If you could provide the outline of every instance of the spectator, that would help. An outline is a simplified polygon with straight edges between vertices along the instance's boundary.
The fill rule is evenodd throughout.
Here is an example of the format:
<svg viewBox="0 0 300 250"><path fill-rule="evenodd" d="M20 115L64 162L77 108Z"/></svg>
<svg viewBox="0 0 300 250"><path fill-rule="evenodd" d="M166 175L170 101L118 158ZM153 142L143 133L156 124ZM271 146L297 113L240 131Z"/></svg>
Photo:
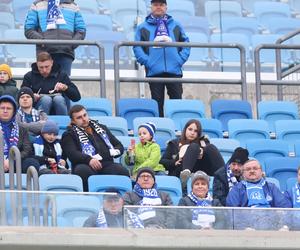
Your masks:
<svg viewBox="0 0 300 250"><path fill-rule="evenodd" d="M242 174L243 180L233 187L226 198L226 206L233 207L265 208L277 207L278 208L287 208L291 207L291 203L274 184L267 181L263 178L263 172L260 164L256 159L251 159L244 163L242 167ZM250 228L253 229L262 229L266 230L273 229L286 229L286 217L282 211L275 211L259 210L255 210L240 210L234 211L234 216L235 228L240 229Z"/></svg>
<svg viewBox="0 0 300 250"><path fill-rule="evenodd" d="M94 214L89 217L84 223L83 227L88 227L111 228L123 228L123 220L124 222L123 213L123 207L124 201L120 193L117 189L113 188L110 188L105 191L108 193L115 193L115 195L110 194L112 195L104 194L103 197L103 208L101 207L98 214Z"/></svg>
<svg viewBox="0 0 300 250"><path fill-rule="evenodd" d="M63 40L84 40L86 32L86 27L78 6L74 2L74 0L60 0L57 6L55 0L39 0L33 2L27 15L24 27L25 31L25 36L29 39L40 39ZM72 45L59 44L51 45L37 45L37 55L42 51L46 51L50 53L56 64L60 65L62 70L69 76L71 73L71 66L74 59L74 50L77 46L72 44Z"/></svg>
<svg viewBox="0 0 300 250"><path fill-rule="evenodd" d="M213 188L213 198L219 199L221 203L224 207L226 204L226 198L228 194L228 193L232 188L234 186L241 181L241 177L242 171L241 173L242 166L245 162L249 160L248 158L249 154L248 150L240 147L239 147L237 148L236 148L231 157L224 167L221 168L216 171L214 175Z"/></svg>
<svg viewBox="0 0 300 250"><path fill-rule="evenodd" d="M4 95L0 97L0 129L3 133L4 152L4 171L8 173L9 167L9 151L11 147L15 146L19 149L21 157L21 162L22 172L26 174L28 166L35 166L38 170L38 164L36 160L30 157L32 154L32 145L30 142L28 133L25 128L19 126L15 119L15 117L17 110L17 105L13 97L9 95Z"/></svg>
<svg viewBox="0 0 300 250"><path fill-rule="evenodd" d="M174 219L175 219L171 210L164 208L156 209L155 206L169 206L173 205L172 201L168 193L158 191L155 181L155 174L152 168L140 168L137 174L136 181L133 191L125 193L124 198L124 205L137 205L142 206L135 210L130 210L128 213L129 226L136 228L167 228L169 229L174 228Z"/></svg>
<svg viewBox="0 0 300 250"><path fill-rule="evenodd" d="M189 57L190 52L190 48L186 47L146 47L136 46L133 48L136 59L140 64L145 66L146 74L147 77L178 78L182 78L182 67ZM166 0L151 0L151 14L147 16L144 22L137 27L135 38L136 41L176 42L189 42L189 40L180 24L173 19L170 15L166 14L167 8L167 4ZM183 90L182 87L182 83L149 82L152 99L158 101L159 109L159 115L163 117L164 95L164 89L167 88L167 93L171 99L181 99Z"/></svg>
<svg viewBox="0 0 300 250"><path fill-rule="evenodd" d="M54 121L47 120L42 128L40 136L37 136L33 144L34 147L35 157L39 162L40 165L39 170L39 175L46 174L70 174L70 171L66 167L66 158L63 152L61 147L60 142L57 137L59 129L57 125Z"/></svg>
<svg viewBox="0 0 300 250"><path fill-rule="evenodd" d="M186 196L180 200L178 206L193 206L198 208L190 209L180 210L178 222L179 228L188 229L212 229L216 221L216 216L214 210L208 208L211 207L222 206L218 199L213 199L209 192L209 177L204 171L198 171L191 176L192 179L191 184L192 189L190 193Z"/></svg>
<svg viewBox="0 0 300 250"><path fill-rule="evenodd" d="M23 80L22 87L27 87L31 88L34 94L37 109L42 110L49 116L51 109L54 109L54 114L59 115L67 115L69 103L69 99L75 102L80 100L81 96L78 89L65 72L61 71L59 65L55 64L52 59L49 53L45 52L41 52L37 57L37 62L32 64L32 70L25 75Z"/></svg>
<svg viewBox="0 0 300 250"><path fill-rule="evenodd" d="M132 176L133 175L134 180L136 177L136 175L139 169L144 167L148 167L152 168L155 174L165 175L165 169L162 164L159 164L160 158L161 158L160 147L154 140L154 136L156 129L155 124L149 122L139 126L138 131L140 142L136 145L129 145L127 153L125 156L125 162L127 165L134 164ZM134 158L130 163L130 156Z"/></svg>
<svg viewBox="0 0 300 250"><path fill-rule="evenodd" d="M34 96L33 92L30 88L26 87L22 87L18 93L18 97L17 98L19 106L19 108L16 114L16 120L20 126L26 128L29 132L30 137L34 137L40 134L42 128L44 124L47 119L47 115L45 112L37 110L33 108L34 100Z"/></svg>
<svg viewBox="0 0 300 250"><path fill-rule="evenodd" d="M82 178L84 191L88 191L88 185L87 181L89 176L99 174L103 174L124 175L129 176L128 170L119 163L114 163L113 159L121 156L123 152L123 146L109 130L105 125L100 124L96 121L90 119L86 110L82 105L74 105L70 110L71 123L62 137L62 148L68 158L72 164L72 172L78 175Z"/></svg>
<svg viewBox="0 0 300 250"><path fill-rule="evenodd" d="M15 98L16 99L18 91L18 89L16 86L16 82L13 78L12 80L12 72L10 67L6 64L1 64L0 67L0 96L5 95L9 95Z"/></svg>
<svg viewBox="0 0 300 250"><path fill-rule="evenodd" d="M179 139L175 139L169 142L166 150L160 162L162 163L169 172L169 175L176 176L180 177L182 181L183 185L183 189L185 189L187 180L191 174L199 170L205 171L208 175L212 175L217 169L224 165L224 161L218 149L214 145L209 143L209 141L206 137L202 135L202 129L201 125L199 121L194 119L190 119L186 124Z"/></svg>

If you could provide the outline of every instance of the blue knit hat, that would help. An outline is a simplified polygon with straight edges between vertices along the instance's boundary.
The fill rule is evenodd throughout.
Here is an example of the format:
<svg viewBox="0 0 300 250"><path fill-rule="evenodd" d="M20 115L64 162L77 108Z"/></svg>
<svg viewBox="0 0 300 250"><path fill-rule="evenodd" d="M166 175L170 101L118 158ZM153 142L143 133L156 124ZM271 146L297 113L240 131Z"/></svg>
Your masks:
<svg viewBox="0 0 300 250"><path fill-rule="evenodd" d="M148 123L141 124L139 127L139 129L142 127L146 128L150 134L153 139L156 129L156 128L155 124L151 122L146 122Z"/></svg>
<svg viewBox="0 0 300 250"><path fill-rule="evenodd" d="M54 133L56 135L58 135L59 129L57 125L54 121L50 120L47 120L42 128L41 133L49 133L47 134Z"/></svg>

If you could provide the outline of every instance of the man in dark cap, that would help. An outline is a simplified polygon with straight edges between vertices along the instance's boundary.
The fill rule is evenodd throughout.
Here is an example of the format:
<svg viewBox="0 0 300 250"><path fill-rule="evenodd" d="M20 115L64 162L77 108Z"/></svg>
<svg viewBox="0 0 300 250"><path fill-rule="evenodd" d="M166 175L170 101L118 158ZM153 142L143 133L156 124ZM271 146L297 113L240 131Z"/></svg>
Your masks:
<svg viewBox="0 0 300 250"><path fill-rule="evenodd" d="M145 66L146 74L147 77L178 78L182 78L182 67L189 57L190 52L190 48L186 47L148 47L135 46L133 49L137 60L140 64ZM144 22L138 26L135 37L135 41L175 42L189 42L189 40L180 24L173 19L173 17L167 14L167 4L166 0L151 0L151 13L146 18ZM158 102L159 110L159 115L163 116L164 97L165 87L167 88L167 93L171 99L181 99L183 90L182 87L182 83L151 82L150 84L151 97Z"/></svg>
<svg viewBox="0 0 300 250"><path fill-rule="evenodd" d="M225 166L217 170L214 175L213 188L213 198L215 199L219 199L222 205L225 206L226 202L226 198L228 194L232 187L238 183L241 179L241 177L242 171L241 173L242 166L248 159L249 154L247 149L241 148L243 147L240 147L236 148L231 157L228 161Z"/></svg>

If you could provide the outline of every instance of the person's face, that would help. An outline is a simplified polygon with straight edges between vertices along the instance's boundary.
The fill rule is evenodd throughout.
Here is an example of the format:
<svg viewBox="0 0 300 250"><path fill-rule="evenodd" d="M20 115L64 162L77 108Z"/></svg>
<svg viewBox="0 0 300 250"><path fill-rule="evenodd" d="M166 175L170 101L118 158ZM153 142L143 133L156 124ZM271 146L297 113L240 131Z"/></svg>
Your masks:
<svg viewBox="0 0 300 250"><path fill-rule="evenodd" d="M142 144L146 144L145 143L152 140L152 138L149 132L146 128L142 127L141 128L140 127L138 131L139 137L139 138Z"/></svg>
<svg viewBox="0 0 300 250"><path fill-rule="evenodd" d="M186 130L185 135L187 140L191 141L195 140L198 136L198 131L197 127L195 123L193 123L189 125Z"/></svg>
<svg viewBox="0 0 300 250"><path fill-rule="evenodd" d="M241 176L242 166L242 164L236 162L232 162L230 165L230 168L234 176L238 177Z"/></svg>
<svg viewBox="0 0 300 250"><path fill-rule="evenodd" d="M5 71L0 71L0 83L5 83L9 80L9 76L7 72Z"/></svg>
<svg viewBox="0 0 300 250"><path fill-rule="evenodd" d="M52 143L57 139L57 135L53 133L43 133L42 135L45 140L50 143Z"/></svg>
<svg viewBox="0 0 300 250"><path fill-rule="evenodd" d="M195 181L193 185L192 190L193 194L199 198L203 199L204 198L207 196L208 190L208 183L203 179L199 179Z"/></svg>
<svg viewBox="0 0 300 250"><path fill-rule="evenodd" d="M120 197L112 197L104 199L103 203L103 207L105 211L109 212L111 214L118 214L121 210L122 212L123 203L123 199Z"/></svg>
<svg viewBox="0 0 300 250"><path fill-rule="evenodd" d="M253 182L259 181L262 178L263 174L262 170L258 162L256 161L252 161L245 163L242 168L243 177L246 181Z"/></svg>
<svg viewBox="0 0 300 250"><path fill-rule="evenodd" d="M33 100L31 96L27 94L23 94L20 98L19 100L19 104L21 108L31 108L33 104Z"/></svg>
<svg viewBox="0 0 300 250"><path fill-rule="evenodd" d="M72 114L72 123L82 128L87 128L89 125L89 117L87 111L84 109L80 111Z"/></svg>
<svg viewBox="0 0 300 250"><path fill-rule="evenodd" d="M143 190L144 189L149 189L153 187L154 183L154 179L151 174L150 174L146 172L142 173L141 174L138 178L137 182Z"/></svg>
<svg viewBox="0 0 300 250"><path fill-rule="evenodd" d="M48 60L41 62L37 62L37 64L38 70L43 77L48 77L51 71L53 64L53 60Z"/></svg>
<svg viewBox="0 0 300 250"><path fill-rule="evenodd" d="M0 117L1 121L7 122L11 120L14 114L14 107L12 103L8 102L1 102L0 105Z"/></svg>
<svg viewBox="0 0 300 250"><path fill-rule="evenodd" d="M165 15L167 11L167 5L163 3L152 3L151 6L151 11L152 15L156 17L160 17Z"/></svg>

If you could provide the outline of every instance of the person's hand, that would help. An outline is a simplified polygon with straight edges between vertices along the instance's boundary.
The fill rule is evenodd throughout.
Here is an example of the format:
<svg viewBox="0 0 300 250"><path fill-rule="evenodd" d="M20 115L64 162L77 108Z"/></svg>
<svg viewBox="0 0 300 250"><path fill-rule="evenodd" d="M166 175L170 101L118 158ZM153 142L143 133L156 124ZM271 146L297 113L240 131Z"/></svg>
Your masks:
<svg viewBox="0 0 300 250"><path fill-rule="evenodd" d="M6 159L4 161L4 172L8 172L9 170L9 161L10 160Z"/></svg>
<svg viewBox="0 0 300 250"><path fill-rule="evenodd" d="M62 159L60 159L59 164L61 166L65 167L66 163L66 161Z"/></svg>
<svg viewBox="0 0 300 250"><path fill-rule="evenodd" d="M95 170L100 170L102 167L102 165L100 161L96 159L94 159L94 158L89 161L89 166Z"/></svg>
<svg viewBox="0 0 300 250"><path fill-rule="evenodd" d="M67 90L68 88L68 86L67 85L60 82L57 82L54 88L55 91L58 92L62 92Z"/></svg>
<svg viewBox="0 0 300 250"><path fill-rule="evenodd" d="M39 94L35 93L34 94L34 99L36 103L41 97Z"/></svg>
<svg viewBox="0 0 300 250"><path fill-rule="evenodd" d="M175 166L181 165L182 161L182 159L180 159L175 162Z"/></svg>

